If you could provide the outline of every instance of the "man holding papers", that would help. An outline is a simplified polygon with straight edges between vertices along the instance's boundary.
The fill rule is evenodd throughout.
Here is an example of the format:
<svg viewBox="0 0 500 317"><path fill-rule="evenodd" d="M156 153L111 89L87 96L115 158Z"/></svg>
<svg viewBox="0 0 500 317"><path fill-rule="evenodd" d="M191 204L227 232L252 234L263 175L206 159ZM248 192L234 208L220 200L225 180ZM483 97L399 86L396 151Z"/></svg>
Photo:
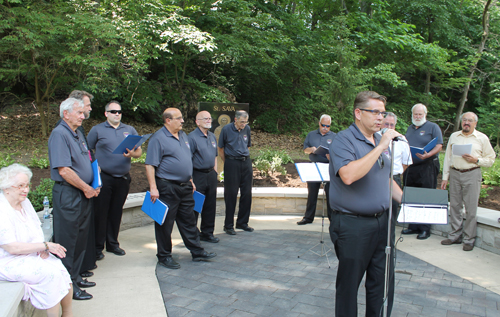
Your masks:
<svg viewBox="0 0 500 317"><path fill-rule="evenodd" d="M319 129L312 131L307 135L303 145L304 153L309 154L309 159L313 162L329 163L329 156L318 154L316 153L321 147L328 148L336 134L330 131L331 123L331 116L324 114L320 117L319 124ZM314 220L316 209L318 194L321 184L321 182L307 182L308 190L308 196L305 214L302 220L296 223L299 225L303 225L314 222ZM327 182L324 189L326 193L327 205L327 209L329 220L332 212L329 202L329 182Z"/></svg>
<svg viewBox="0 0 500 317"><path fill-rule="evenodd" d="M201 213L200 240L215 243L219 242L219 239L213 235L215 223L216 211L217 185L217 141L215 135L209 130L212 126L212 121L211 114L207 111L200 111L196 117L196 123L198 127L188 135L190 143L191 151L193 155L193 181L196 187L197 191L205 195L205 199ZM198 212L194 211L195 216L198 220Z"/></svg>
<svg viewBox="0 0 500 317"><path fill-rule="evenodd" d="M195 203L193 196L194 186L192 179L193 168L191 151L188 136L181 130L184 122L181 111L176 108L167 108L163 114L164 127L157 131L151 138L148 145L146 161L146 173L150 188L151 201L155 202L158 198L169 207L163 226L155 222L155 233L157 245L157 256L159 264L170 269L179 269L181 265L172 258L172 244L171 237L174 221L176 222L185 246L191 251L193 261L206 261L216 256L216 254L204 250L201 246L196 226L196 222L193 210Z"/></svg>
<svg viewBox="0 0 500 317"><path fill-rule="evenodd" d="M462 130L456 132L451 135L446 149L441 187L444 191L449 181L450 207L450 222L452 230L448 236L448 238L440 242L444 245L459 244L463 242L463 251L470 251L473 249L476 235L477 223L476 214L482 179L481 167L490 167L494 162L496 156L487 136L475 129L478 119L477 115L471 111L463 114L461 118L462 124ZM465 207L465 221L463 220L462 207Z"/></svg>
<svg viewBox="0 0 500 317"><path fill-rule="evenodd" d="M423 154L417 153L413 158L413 164L407 168L404 174L404 182L406 186L437 189L437 179L440 168L439 159L439 153L442 148L443 140L441 131L438 125L432 122L426 121L427 110L426 106L422 104L417 104L412 107L412 125L409 126L406 133L406 137L411 147L423 148L436 137L436 144L431 150L422 152ZM410 224L408 228L403 230L401 234L418 234L417 239L427 239L430 235L430 224Z"/></svg>
<svg viewBox="0 0 500 317"><path fill-rule="evenodd" d="M106 121L93 127L88 134L88 140L89 148L95 151L95 155L101 169L101 176L102 182L101 193L94 201L94 209L95 217L94 221L95 231L96 259L101 260L104 256L103 251L106 243L106 250L120 256L125 255L125 251L119 247L118 237L124 204L128 194L131 180L129 172L131 167L131 157L137 158L141 156L142 152L141 147L130 149L124 154L112 154L113 150L129 135L138 135L137 131L131 126L121 123L122 115L121 105L116 101L111 101L105 107L105 111Z"/></svg>
<svg viewBox="0 0 500 317"><path fill-rule="evenodd" d="M95 286L94 282L83 280L80 275L82 263L85 255L91 217L91 198L99 195L99 188L95 189L91 185L94 175L91 165L91 159L88 147L83 134L77 129L85 118L84 109L84 103L80 99L68 98L60 104L60 115L63 120L51 133L48 143L48 149L50 165L51 179L55 181L53 192L54 241L64 246L67 250L66 257L61 260L71 276L73 284L73 298L79 300L91 299L93 296L80 289Z"/></svg>

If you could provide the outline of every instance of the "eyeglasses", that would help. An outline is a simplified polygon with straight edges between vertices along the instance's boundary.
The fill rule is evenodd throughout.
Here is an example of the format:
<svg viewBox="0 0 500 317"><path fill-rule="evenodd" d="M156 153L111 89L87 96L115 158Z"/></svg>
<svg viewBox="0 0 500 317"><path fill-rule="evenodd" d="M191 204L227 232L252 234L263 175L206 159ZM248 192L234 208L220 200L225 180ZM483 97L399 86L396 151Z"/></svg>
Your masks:
<svg viewBox="0 0 500 317"><path fill-rule="evenodd" d="M210 117L206 117L208 118L201 118L197 120L204 121L212 121L212 118Z"/></svg>
<svg viewBox="0 0 500 317"><path fill-rule="evenodd" d="M238 123L243 124L248 124L248 121L237 121Z"/></svg>
<svg viewBox="0 0 500 317"><path fill-rule="evenodd" d="M394 126L395 128L395 124L393 123L384 123L384 126L393 128Z"/></svg>
<svg viewBox="0 0 500 317"><path fill-rule="evenodd" d="M374 110L359 108L361 111L365 111L370 112L374 115L376 116L381 115L385 118L387 116L387 112L382 112L378 110Z"/></svg>
<svg viewBox="0 0 500 317"><path fill-rule="evenodd" d="M10 186L13 188L20 190L29 189L31 185L30 183L26 184L23 184Z"/></svg>
<svg viewBox="0 0 500 317"><path fill-rule="evenodd" d="M329 128L330 128L331 125L327 125L320 123L322 127Z"/></svg>
<svg viewBox="0 0 500 317"><path fill-rule="evenodd" d="M110 111L106 111L113 114L122 114L122 110L108 110Z"/></svg>
<svg viewBox="0 0 500 317"><path fill-rule="evenodd" d="M178 121L183 120L183 118L181 115L180 117L174 118L171 119L174 120L180 120Z"/></svg>
<svg viewBox="0 0 500 317"><path fill-rule="evenodd" d="M476 120L472 119L463 118L462 121L463 122L471 123L475 121Z"/></svg>

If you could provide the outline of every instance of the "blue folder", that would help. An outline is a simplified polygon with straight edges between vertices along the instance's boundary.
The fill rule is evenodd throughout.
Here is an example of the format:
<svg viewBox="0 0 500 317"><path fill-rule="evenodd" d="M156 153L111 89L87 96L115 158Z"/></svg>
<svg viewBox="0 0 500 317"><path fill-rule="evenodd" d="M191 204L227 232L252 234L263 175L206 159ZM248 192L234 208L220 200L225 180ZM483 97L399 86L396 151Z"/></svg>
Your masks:
<svg viewBox="0 0 500 317"><path fill-rule="evenodd" d="M204 195L197 191L194 191L193 196L195 203L194 210L199 213L203 212L202 211L202 209L205 199L205 195Z"/></svg>
<svg viewBox="0 0 500 317"><path fill-rule="evenodd" d="M99 169L98 161L96 160L90 165L92 165L93 175L93 179L91 185L94 189L96 189L100 187L102 187L102 182L100 174Z"/></svg>
<svg viewBox="0 0 500 317"><path fill-rule="evenodd" d="M149 216L160 225L164 224L168 211L168 206L159 199L156 199L154 204L151 200L151 196L149 191L147 191L144 200L141 210Z"/></svg>
<svg viewBox="0 0 500 317"><path fill-rule="evenodd" d="M315 151L313 154L314 154L325 157L326 159L326 154L329 154L329 149L326 147L322 145L320 145Z"/></svg>
<svg viewBox="0 0 500 317"><path fill-rule="evenodd" d="M136 148L142 145L152 134L147 134L143 136L135 135L127 135L127 136L117 147L112 153L113 154L123 154L127 153L127 149L132 150L135 146Z"/></svg>
<svg viewBox="0 0 500 317"><path fill-rule="evenodd" d="M423 161L415 155L418 153L423 154L425 153L423 152L430 152L437 144L437 138L435 138L431 140L425 147L421 148L410 146L410 150L412 155L413 162L415 163L416 160L418 162Z"/></svg>

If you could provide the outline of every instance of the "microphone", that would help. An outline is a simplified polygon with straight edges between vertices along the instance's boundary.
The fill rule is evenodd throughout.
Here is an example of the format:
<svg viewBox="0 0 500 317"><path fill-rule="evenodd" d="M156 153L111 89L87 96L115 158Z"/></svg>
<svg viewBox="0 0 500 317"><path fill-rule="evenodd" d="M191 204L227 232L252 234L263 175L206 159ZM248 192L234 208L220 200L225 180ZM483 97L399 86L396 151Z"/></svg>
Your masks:
<svg viewBox="0 0 500 317"><path fill-rule="evenodd" d="M393 138L393 141L400 141L408 143L406 139L402 136L398 136ZM388 129L389 128L383 128L381 131L381 133L382 135L386 133Z"/></svg>

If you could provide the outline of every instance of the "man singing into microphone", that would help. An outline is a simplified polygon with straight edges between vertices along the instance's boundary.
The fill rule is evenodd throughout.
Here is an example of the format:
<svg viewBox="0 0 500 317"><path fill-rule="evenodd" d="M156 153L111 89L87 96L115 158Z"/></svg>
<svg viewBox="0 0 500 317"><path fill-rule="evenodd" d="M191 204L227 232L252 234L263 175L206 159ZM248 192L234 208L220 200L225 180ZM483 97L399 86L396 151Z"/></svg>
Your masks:
<svg viewBox="0 0 500 317"><path fill-rule="evenodd" d="M388 148L392 139L401 135L390 128L383 136L375 133L381 129L385 113L386 98L373 91L363 91L358 94L354 102L354 123L347 129L339 133L330 146L331 159L330 164L330 202L333 212L330 227L330 235L339 261L336 284L336 299L335 316L342 317L357 316L357 295L359 286L366 271L366 316L379 316L382 310L384 293L385 254L388 226L388 212L390 201L390 174L391 158ZM389 292L388 317L391 311L394 292L394 278L389 282ZM393 182L393 199L401 201L402 190Z"/></svg>

